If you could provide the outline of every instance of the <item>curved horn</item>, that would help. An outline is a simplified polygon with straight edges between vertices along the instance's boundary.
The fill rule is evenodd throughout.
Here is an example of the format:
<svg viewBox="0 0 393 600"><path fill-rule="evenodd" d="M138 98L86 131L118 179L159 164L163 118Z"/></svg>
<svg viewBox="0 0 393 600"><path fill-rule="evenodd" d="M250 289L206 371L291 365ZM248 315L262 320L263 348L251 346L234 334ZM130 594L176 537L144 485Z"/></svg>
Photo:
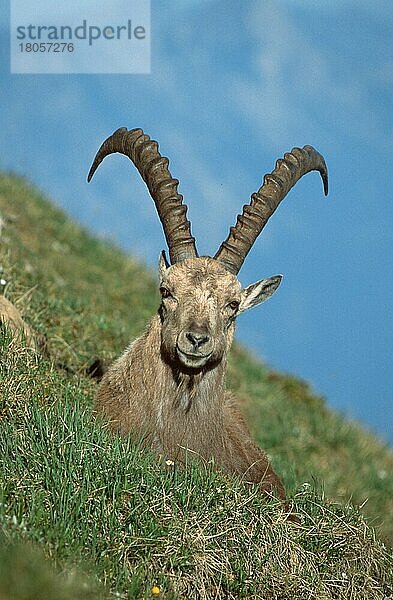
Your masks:
<svg viewBox="0 0 393 600"><path fill-rule="evenodd" d="M242 215L238 215L235 227L231 227L228 237L221 245L214 258L223 263L227 269L234 274L238 273L249 251L270 217L290 190L302 176L313 170L319 171L322 177L325 196L328 192L328 179L327 168L323 157L312 146L304 146L303 149L293 148L291 152L284 154L284 159L278 159L274 171L270 174L265 175L263 184L257 192L252 194L250 204L244 206Z"/></svg>
<svg viewBox="0 0 393 600"><path fill-rule="evenodd" d="M140 173L148 188L155 205L162 224L170 255L171 263L174 264L187 258L194 258L198 256L194 239L191 234L190 223L186 218L187 206L182 203L183 197L177 192L178 180L171 177L168 167L169 159L161 156L158 150L158 143L154 141L139 128L128 131L126 128L120 128L104 141L96 155L88 175L89 183L99 165L107 155L118 152L130 158Z"/></svg>

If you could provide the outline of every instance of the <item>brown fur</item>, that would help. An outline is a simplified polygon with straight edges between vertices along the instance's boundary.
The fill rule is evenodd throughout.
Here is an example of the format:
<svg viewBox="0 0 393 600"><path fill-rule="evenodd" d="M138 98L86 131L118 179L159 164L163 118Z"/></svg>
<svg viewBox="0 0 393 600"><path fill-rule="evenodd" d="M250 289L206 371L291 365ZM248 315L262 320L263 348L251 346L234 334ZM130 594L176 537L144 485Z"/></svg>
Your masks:
<svg viewBox="0 0 393 600"><path fill-rule="evenodd" d="M0 326L6 326L13 334L13 339L11 344L11 348L14 348L23 344L33 348L36 352L46 353L46 343L44 337L32 330L32 329L23 319L18 309L7 299L3 296L0 295Z"/></svg>
<svg viewBox="0 0 393 600"><path fill-rule="evenodd" d="M236 315L266 298L276 289L278 282L266 280L242 290L236 277L228 272L217 260L205 257L185 260L168 268L160 261L161 288L163 299L158 313L151 321L146 332L139 338L117 359L104 376L96 397L96 412L110 422L113 429L123 434L128 433L167 458L182 463L187 455L201 461L213 460L216 467L226 473L241 476L247 482L258 484L264 492L270 493L274 490L281 499L285 499L284 487L269 463L267 456L252 440L233 395L225 389L225 376L228 352L232 343ZM266 293L257 295L254 287L263 283ZM196 336L200 340L198 349L193 341Z"/></svg>

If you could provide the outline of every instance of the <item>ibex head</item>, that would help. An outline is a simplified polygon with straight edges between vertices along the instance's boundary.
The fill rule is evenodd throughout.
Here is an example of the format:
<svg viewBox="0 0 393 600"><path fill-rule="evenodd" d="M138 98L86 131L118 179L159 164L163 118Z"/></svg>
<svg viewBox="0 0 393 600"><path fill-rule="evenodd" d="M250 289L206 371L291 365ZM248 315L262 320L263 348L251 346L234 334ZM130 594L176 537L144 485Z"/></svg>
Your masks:
<svg viewBox="0 0 393 600"><path fill-rule="evenodd" d="M230 228L230 233L213 258L198 256L194 239L191 234L190 223L186 217L187 208L177 190L178 180L172 178L168 168L169 160L159 154L157 142L152 140L139 129L120 128L104 142L96 155L88 176L89 182L100 163L109 154L119 152L129 157L143 178L155 203L169 249L170 265L162 252L159 265L161 299L160 314L162 325L162 352L165 358L180 368L199 370L219 363L229 348L233 337L235 319L237 315L269 298L280 285L281 274L256 282L243 290L237 278L237 274L257 237L286 194L301 177L312 170L319 170L323 181L325 196L328 190L327 170L323 157L310 146L295 148L278 160L273 173L265 175L263 184L258 191L252 195L250 204L244 206L235 226Z"/></svg>
<svg viewBox="0 0 393 600"><path fill-rule="evenodd" d="M281 276L273 277L267 280L263 280L243 290L236 276L228 271L223 264L213 258L205 257L186 259L172 266L167 265L161 256L159 269L160 273L160 290L162 298L160 313L162 324L162 348L164 355L169 358L172 364L179 362L186 368L200 369L206 365L213 366L220 361L231 345L235 326L235 318L240 313L268 298L280 284Z"/></svg>

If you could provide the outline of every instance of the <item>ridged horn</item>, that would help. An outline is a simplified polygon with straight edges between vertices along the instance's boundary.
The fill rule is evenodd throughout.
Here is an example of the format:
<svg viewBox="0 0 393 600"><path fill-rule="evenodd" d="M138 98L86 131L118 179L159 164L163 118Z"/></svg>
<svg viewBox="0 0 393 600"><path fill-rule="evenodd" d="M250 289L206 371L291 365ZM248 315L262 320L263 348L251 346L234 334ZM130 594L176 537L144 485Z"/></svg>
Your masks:
<svg viewBox="0 0 393 600"><path fill-rule="evenodd" d="M252 194L250 204L244 206L242 215L238 215L236 225L230 228L230 232L227 238L221 245L214 258L223 263L228 270L234 274L238 273L248 253L272 214L290 190L302 176L314 170L319 171L322 178L325 196L328 194L328 178L327 169L324 158L311 146L306 145L302 149L294 147L291 152L284 154L284 159L278 159L274 171L270 174L266 174L262 185L256 193Z"/></svg>
<svg viewBox="0 0 393 600"><path fill-rule="evenodd" d="M178 180L172 177L168 169L169 159L161 156L158 149L158 143L152 139L139 128L128 131L126 128L120 128L104 141L97 153L89 172L87 180L90 182L96 170L104 158L110 154L118 152L128 157L133 163L146 183L157 210L164 231L172 265L187 258L194 258L198 256L194 239L191 234L190 222L186 219L187 207L183 202L183 197L177 192Z"/></svg>

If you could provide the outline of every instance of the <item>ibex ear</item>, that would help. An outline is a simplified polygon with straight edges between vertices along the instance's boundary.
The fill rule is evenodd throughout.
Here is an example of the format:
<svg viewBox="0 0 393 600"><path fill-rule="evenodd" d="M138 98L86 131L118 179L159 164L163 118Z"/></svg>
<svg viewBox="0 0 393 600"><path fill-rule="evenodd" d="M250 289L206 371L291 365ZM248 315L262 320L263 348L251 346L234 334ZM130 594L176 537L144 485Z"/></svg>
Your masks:
<svg viewBox="0 0 393 600"><path fill-rule="evenodd" d="M272 277L262 280L253 284L242 290L241 295L241 300L238 312L243 312L267 300L276 290L280 284L282 279L282 275L277 275Z"/></svg>
<svg viewBox="0 0 393 600"><path fill-rule="evenodd" d="M169 266L170 266L166 257L165 250L164 250L160 253L158 269L160 278L162 279L165 274L165 273Z"/></svg>

